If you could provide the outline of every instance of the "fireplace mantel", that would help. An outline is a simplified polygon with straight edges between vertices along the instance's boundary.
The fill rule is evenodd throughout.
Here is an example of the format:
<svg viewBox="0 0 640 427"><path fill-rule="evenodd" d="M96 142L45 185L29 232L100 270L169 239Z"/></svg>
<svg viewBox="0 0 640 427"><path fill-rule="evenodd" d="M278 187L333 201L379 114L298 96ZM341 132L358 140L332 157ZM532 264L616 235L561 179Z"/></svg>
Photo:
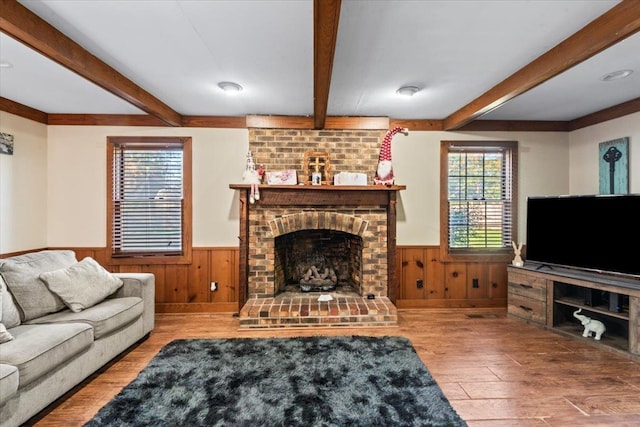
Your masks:
<svg viewBox="0 0 640 427"><path fill-rule="evenodd" d="M395 273L396 223L396 214L397 192L406 189L405 185L387 186L345 186L323 185L318 186L308 185L259 185L260 198L253 204L249 203L251 187L249 184L230 184L229 187L234 190L239 190L239 206L240 210L239 227L239 275L238 279L239 289L239 310L247 301L249 266L248 262L249 250L249 214L251 209L274 206L282 206L320 209L324 206L344 206L348 207L363 206L380 206L386 210L387 248L387 295L390 301L394 304L397 297L398 285Z"/></svg>
<svg viewBox="0 0 640 427"><path fill-rule="evenodd" d="M260 197L256 204L267 206L274 205L303 206L342 205L346 206L369 205L387 205L395 202L395 195L397 191L406 189L405 185L387 186L345 186L323 185L318 186L310 185L259 185ZM247 195L251 186L247 184L230 184L230 189L243 190L240 195Z"/></svg>

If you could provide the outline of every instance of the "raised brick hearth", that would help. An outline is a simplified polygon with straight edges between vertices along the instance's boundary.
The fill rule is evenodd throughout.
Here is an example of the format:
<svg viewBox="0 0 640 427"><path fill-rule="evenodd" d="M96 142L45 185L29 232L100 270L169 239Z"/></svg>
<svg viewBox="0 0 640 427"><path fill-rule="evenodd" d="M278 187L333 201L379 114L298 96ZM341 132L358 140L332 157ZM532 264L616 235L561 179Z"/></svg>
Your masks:
<svg viewBox="0 0 640 427"><path fill-rule="evenodd" d="M318 301L319 293L315 292L305 293L295 293L285 292L273 298L250 298L240 311L240 324L244 327L299 327L318 326L393 325L397 324L397 310L387 297L381 297L374 299L367 299L355 294L327 293L332 296L333 300L325 302Z"/></svg>

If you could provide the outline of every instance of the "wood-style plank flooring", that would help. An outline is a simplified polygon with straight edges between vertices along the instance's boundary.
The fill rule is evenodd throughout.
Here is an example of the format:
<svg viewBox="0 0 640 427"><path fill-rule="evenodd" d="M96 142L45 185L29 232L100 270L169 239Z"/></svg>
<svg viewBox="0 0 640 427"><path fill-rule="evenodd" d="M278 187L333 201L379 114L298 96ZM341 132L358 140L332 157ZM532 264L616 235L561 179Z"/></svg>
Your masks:
<svg viewBox="0 0 640 427"><path fill-rule="evenodd" d="M177 338L280 337L319 335L395 335L409 338L424 362L456 410L471 427L534 426L640 426L640 361L588 345L587 340L568 338L507 317L505 309L455 309L445 310L424 309L420 310L399 310L399 326L375 327L349 327L248 330L239 328L239 320L230 314L157 314L156 327L149 338L92 379L34 423L38 426L80 426L88 420L132 379L164 345Z"/></svg>

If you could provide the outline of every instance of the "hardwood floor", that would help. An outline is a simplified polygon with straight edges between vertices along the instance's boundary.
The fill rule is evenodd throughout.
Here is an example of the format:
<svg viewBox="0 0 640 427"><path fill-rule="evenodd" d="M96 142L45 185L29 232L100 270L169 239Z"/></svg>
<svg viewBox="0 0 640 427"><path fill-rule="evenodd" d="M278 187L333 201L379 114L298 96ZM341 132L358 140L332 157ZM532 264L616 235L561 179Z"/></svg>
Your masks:
<svg viewBox="0 0 640 427"><path fill-rule="evenodd" d="M446 310L422 309L418 310L398 310L399 326L377 327L349 327L252 330L239 329L239 319L227 314L157 314L155 328L150 337L99 374L36 422L36 426L80 426L86 422L133 378L164 345L177 338L270 337L284 337L308 335L397 335L409 338L424 362L456 410L471 427L532 426L640 426L640 361L591 346L585 342L555 334L507 317L505 309L454 309Z"/></svg>

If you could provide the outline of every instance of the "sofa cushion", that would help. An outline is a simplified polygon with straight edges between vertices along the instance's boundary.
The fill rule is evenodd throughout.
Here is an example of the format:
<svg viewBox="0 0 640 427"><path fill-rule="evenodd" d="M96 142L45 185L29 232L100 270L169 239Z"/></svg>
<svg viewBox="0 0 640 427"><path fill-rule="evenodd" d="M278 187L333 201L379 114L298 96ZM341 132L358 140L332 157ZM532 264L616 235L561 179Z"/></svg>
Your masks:
<svg viewBox="0 0 640 427"><path fill-rule="evenodd" d="M11 328L20 325L20 314L2 276L0 274L0 322L4 324L7 328Z"/></svg>
<svg viewBox="0 0 640 427"><path fill-rule="evenodd" d="M0 363L16 366L19 371L19 387L22 388L35 380L51 371L84 350L88 349L93 342L93 330L89 324L77 323L69 323L65 324L29 325L23 324L12 329L12 333L16 339L0 345Z"/></svg>
<svg viewBox="0 0 640 427"><path fill-rule="evenodd" d="M69 267L40 274L40 279L45 282L49 289L60 297L69 308L74 312L79 312L96 304L102 301L108 296L114 293L123 284L122 280L110 273L91 257L86 257L81 261Z"/></svg>
<svg viewBox="0 0 640 427"><path fill-rule="evenodd" d="M94 330L94 337L96 340L131 323L141 316L144 308L143 300L138 297L125 297L119 298L108 299L94 306L80 312L76 313L66 310L39 318L28 322L30 324L39 324L66 323L79 322L88 324L92 326Z"/></svg>
<svg viewBox="0 0 640 427"><path fill-rule="evenodd" d="M0 271L20 311L21 321L29 320L47 314L59 311L66 307L60 298L49 290L39 277L41 273L68 267L76 263L75 252L68 250L47 250L13 257L0 260Z"/></svg>
<svg viewBox="0 0 640 427"><path fill-rule="evenodd" d="M19 377L18 368L12 365L4 364L0 364L0 406L4 405L6 402L16 394L19 384Z"/></svg>

